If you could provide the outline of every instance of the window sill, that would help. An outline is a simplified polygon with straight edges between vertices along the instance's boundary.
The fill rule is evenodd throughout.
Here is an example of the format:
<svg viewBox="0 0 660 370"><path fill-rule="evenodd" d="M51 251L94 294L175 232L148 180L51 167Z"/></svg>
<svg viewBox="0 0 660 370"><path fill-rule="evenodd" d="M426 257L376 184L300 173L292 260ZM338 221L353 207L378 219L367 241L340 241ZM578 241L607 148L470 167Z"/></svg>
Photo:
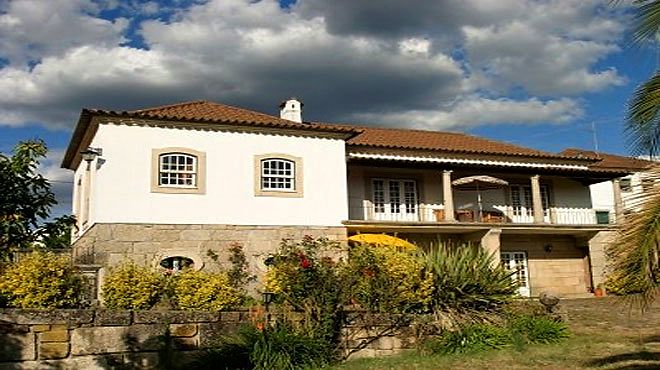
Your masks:
<svg viewBox="0 0 660 370"><path fill-rule="evenodd" d="M197 187L193 188L177 187L170 187L156 186L151 188L151 193L175 194L204 194L203 189Z"/></svg>
<svg viewBox="0 0 660 370"><path fill-rule="evenodd" d="M259 189L255 191L255 196L262 197L272 197L295 198L302 198L303 196L302 191L287 191L265 190L261 190Z"/></svg>

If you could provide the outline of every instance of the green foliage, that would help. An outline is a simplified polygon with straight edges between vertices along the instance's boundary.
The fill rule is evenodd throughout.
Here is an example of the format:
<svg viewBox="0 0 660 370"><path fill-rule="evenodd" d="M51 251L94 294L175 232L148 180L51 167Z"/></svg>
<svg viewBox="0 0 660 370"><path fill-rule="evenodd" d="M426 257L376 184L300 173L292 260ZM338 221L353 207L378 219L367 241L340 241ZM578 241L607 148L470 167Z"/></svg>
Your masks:
<svg viewBox="0 0 660 370"><path fill-rule="evenodd" d="M8 259L11 253L21 249L27 249L32 248L36 245L48 248L60 248L69 246L70 239L66 238L76 220L70 216L65 216L46 222L50 216L51 208L57 203L48 180L37 172L39 161L46 156L47 148L43 141L39 140L21 142L14 148L12 157L0 153L0 261Z"/></svg>
<svg viewBox="0 0 660 370"><path fill-rule="evenodd" d="M8 264L0 276L0 294L10 307L25 308L77 308L84 305L82 293L84 289L84 283L78 271L73 265L69 257L55 254L51 252L34 252L21 258L19 262Z"/></svg>
<svg viewBox="0 0 660 370"><path fill-rule="evenodd" d="M616 241L608 252L616 280L610 282L610 286L622 294L635 294L634 298L638 298L642 308L649 308L660 291L660 192L657 186L643 192L634 202L642 205L642 210L626 217ZM660 149L660 72L656 72L636 88L628 104L626 118L626 131L629 145L634 154L657 156ZM635 8L632 31L633 39L640 44L657 39L660 22L660 2L655 0L636 0L632 2ZM657 181L660 177L660 170L655 166L648 175L649 181Z"/></svg>
<svg viewBox="0 0 660 370"><path fill-rule="evenodd" d="M338 243L322 238L315 239L310 236L306 236L299 242L286 239L282 241L278 252L269 258L267 262L271 267L266 276L265 288L277 293L277 301L304 313L302 325L305 331L323 340L331 346L336 342L341 324L342 307L344 302L343 292L344 284L341 280L335 263L330 257L323 257L323 253L332 252L337 253Z"/></svg>
<svg viewBox="0 0 660 370"><path fill-rule="evenodd" d="M464 327L457 331L446 331L441 334L439 338L425 342L425 348L433 353L442 354L468 353L481 351L489 349L499 349L503 348L511 343L511 339L510 332L505 328L489 324L482 323L478 324L471 324Z"/></svg>
<svg viewBox="0 0 660 370"><path fill-rule="evenodd" d="M170 277L172 286L173 297L176 303L177 308L185 310L206 310L217 311L240 305L242 296L239 291L233 287L227 274L223 272L212 273L187 269L181 271L176 275Z"/></svg>
<svg viewBox="0 0 660 370"><path fill-rule="evenodd" d="M304 369L320 367L329 363L331 359L327 357L325 345L321 340L302 333L296 330L291 326L284 323L276 323L273 327L267 327L261 331L252 326L245 325L240 327L236 334L222 337L216 347L205 352L190 366L192 370L213 369L236 370L268 370L275 369L289 370Z"/></svg>
<svg viewBox="0 0 660 370"><path fill-rule="evenodd" d="M522 315L511 319L509 323L509 329L513 336L523 338L525 343L534 344L534 343L545 344L556 343L568 338L568 326L562 321L556 320L550 317L542 316Z"/></svg>
<svg viewBox="0 0 660 370"><path fill-rule="evenodd" d="M192 370L252 370L254 366L251 359L251 354L255 344L263 334L253 326L249 325L241 325L235 334L231 335L225 335L219 338L214 346L202 352L188 367Z"/></svg>
<svg viewBox="0 0 660 370"><path fill-rule="evenodd" d="M612 294L621 296L625 296L639 294L644 291L643 286L643 281L639 280L639 275L632 275L620 277L618 273L613 273L608 276L604 284L608 294Z"/></svg>
<svg viewBox="0 0 660 370"><path fill-rule="evenodd" d="M569 337L567 325L563 322L544 315L540 316L535 314L524 314L512 316L502 323L498 324L488 323L472 323L461 326L459 330L443 332L438 338L427 340L424 344L424 349L430 352L440 354L471 353L492 349L499 349L514 346L519 348L529 344L545 344L556 343L564 340Z"/></svg>
<svg viewBox="0 0 660 370"><path fill-rule="evenodd" d="M114 309L150 309L159 301L165 289L166 283L166 278L151 268L144 266L139 266L132 261L126 261L120 265L110 269L110 273L106 276L101 293L106 307Z"/></svg>
<svg viewBox="0 0 660 370"><path fill-rule="evenodd" d="M233 243L229 249L230 253L229 262L231 263L231 267L227 273L230 283L234 288L244 290L245 286L256 279L256 276L249 273L249 264L242 245L238 243Z"/></svg>
<svg viewBox="0 0 660 370"><path fill-rule="evenodd" d="M384 245L376 245L360 244L353 247L349 250L348 263L343 266L342 271L343 284L346 289L351 300L372 311L393 313L410 312L424 312L428 307L433 289L430 277L424 270L423 265L416 256L415 252Z"/></svg>
<svg viewBox="0 0 660 370"><path fill-rule="evenodd" d="M290 370L312 368L316 368L329 363L331 359L328 355L326 344L322 340L317 337L304 334L297 332L290 326L284 323L278 323L272 327L265 328L262 335L258 336L250 355L251 362L254 364L254 370L266 370L277 369Z"/></svg>
<svg viewBox="0 0 660 370"><path fill-rule="evenodd" d="M483 249L468 244L455 246L436 244L427 252L422 255L427 271L431 276L434 288L431 305L436 310L482 310L495 310L511 300L516 296L517 286L511 277L512 273L494 262L493 257Z"/></svg>

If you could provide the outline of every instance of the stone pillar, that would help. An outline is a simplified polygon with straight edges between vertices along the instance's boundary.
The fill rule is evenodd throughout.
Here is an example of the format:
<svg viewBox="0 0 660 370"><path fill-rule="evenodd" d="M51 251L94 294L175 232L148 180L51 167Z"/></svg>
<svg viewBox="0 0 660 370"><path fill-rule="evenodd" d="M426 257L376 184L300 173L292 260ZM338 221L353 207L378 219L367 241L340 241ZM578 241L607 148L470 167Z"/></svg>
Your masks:
<svg viewBox="0 0 660 370"><path fill-rule="evenodd" d="M495 266L499 265L501 260L500 254L501 238L500 238L502 230L500 229L490 229L481 239L481 247L485 249L487 252L493 256L493 261Z"/></svg>
<svg viewBox="0 0 660 370"><path fill-rule="evenodd" d="M533 211L534 223L539 224L544 222L544 213L541 193L539 179L539 175L535 175L531 177L531 181L532 203Z"/></svg>
<svg viewBox="0 0 660 370"><path fill-rule="evenodd" d="M606 253L607 248L614 240L616 236L616 231L600 231L588 240L589 252L589 259L590 263L593 287L596 288L605 281L606 277L607 258Z"/></svg>
<svg viewBox="0 0 660 370"><path fill-rule="evenodd" d="M621 193L620 180L621 179L617 178L612 180L613 191L614 205L614 212L615 222L619 224L623 222L623 202Z"/></svg>
<svg viewBox="0 0 660 370"><path fill-rule="evenodd" d="M493 264L496 266L500 264L500 258L501 234L502 230L498 228L494 228L486 231L480 231L472 233L466 234L463 237L464 240L473 243L474 245L478 245L489 253L493 256Z"/></svg>
<svg viewBox="0 0 660 370"><path fill-rule="evenodd" d="M445 221L451 222L455 221L455 214L454 209L453 194L451 182L451 170L444 170L443 173L443 179L442 183L443 187L443 200Z"/></svg>

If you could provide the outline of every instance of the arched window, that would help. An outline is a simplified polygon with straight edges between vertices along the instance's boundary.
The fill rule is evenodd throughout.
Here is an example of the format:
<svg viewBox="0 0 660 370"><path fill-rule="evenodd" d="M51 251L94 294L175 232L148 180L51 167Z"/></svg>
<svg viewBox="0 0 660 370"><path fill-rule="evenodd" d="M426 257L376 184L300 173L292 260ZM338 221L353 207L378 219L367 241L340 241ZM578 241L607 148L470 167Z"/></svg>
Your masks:
<svg viewBox="0 0 660 370"><path fill-rule="evenodd" d="M152 174L151 191L155 193L176 193L203 194L205 191L205 153L191 149L174 147L172 148L152 149Z"/></svg>
<svg viewBox="0 0 660 370"><path fill-rule="evenodd" d="M280 158L269 158L261 160L261 189L265 191L296 191L295 182L295 163L291 160Z"/></svg>
<svg viewBox="0 0 660 370"><path fill-rule="evenodd" d="M192 259L187 257L179 256L172 256L164 258L160 262L160 266L165 269L166 272L171 273L176 273L181 270L189 268L194 268L194 263Z"/></svg>
<svg viewBox="0 0 660 370"><path fill-rule="evenodd" d="M281 153L271 153L267 154L255 155L254 160L254 188L256 196L281 197L303 197L303 158L293 156Z"/></svg>
<svg viewBox="0 0 660 370"><path fill-rule="evenodd" d="M193 188L197 186L197 157L193 155L182 153L164 153L159 156L159 186L181 187L188 188Z"/></svg>

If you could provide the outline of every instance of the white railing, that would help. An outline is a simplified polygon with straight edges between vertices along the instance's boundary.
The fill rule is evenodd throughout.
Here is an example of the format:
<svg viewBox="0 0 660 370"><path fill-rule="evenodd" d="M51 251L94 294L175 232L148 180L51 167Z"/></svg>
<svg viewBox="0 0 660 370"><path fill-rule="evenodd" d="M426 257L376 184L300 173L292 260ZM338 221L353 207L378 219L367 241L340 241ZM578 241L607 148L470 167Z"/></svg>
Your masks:
<svg viewBox="0 0 660 370"><path fill-rule="evenodd" d="M393 206L388 204L376 206L369 201L364 201L360 211L353 213L363 215L363 220L391 222L446 222L443 206L415 205L407 206L403 205ZM560 225L586 225L609 224L614 222L613 213L608 211L598 211L588 208L575 208L553 207L544 211L544 223ZM456 210L455 221L465 223L476 222L491 223L534 224L533 211L524 209L515 209L511 206L496 206L497 211L484 211L480 218L479 213L473 210Z"/></svg>

